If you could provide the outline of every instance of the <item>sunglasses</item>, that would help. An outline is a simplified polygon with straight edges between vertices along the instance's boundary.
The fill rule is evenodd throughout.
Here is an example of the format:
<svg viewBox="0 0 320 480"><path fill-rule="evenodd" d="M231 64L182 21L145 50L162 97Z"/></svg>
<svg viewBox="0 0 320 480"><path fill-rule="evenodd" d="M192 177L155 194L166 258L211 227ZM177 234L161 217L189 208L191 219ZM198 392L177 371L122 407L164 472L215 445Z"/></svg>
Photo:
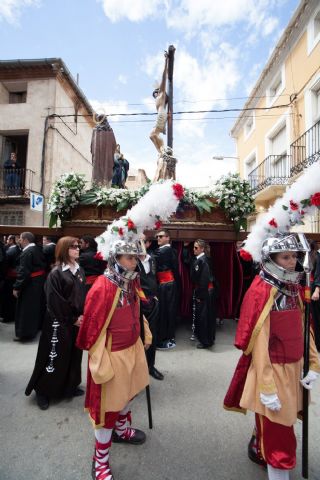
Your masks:
<svg viewBox="0 0 320 480"><path fill-rule="evenodd" d="M71 249L75 249L73 250L77 249L80 249L80 247L77 243L77 245L72 245L68 247Z"/></svg>
<svg viewBox="0 0 320 480"><path fill-rule="evenodd" d="M165 237L167 235L161 234L163 235L156 235L156 239Z"/></svg>

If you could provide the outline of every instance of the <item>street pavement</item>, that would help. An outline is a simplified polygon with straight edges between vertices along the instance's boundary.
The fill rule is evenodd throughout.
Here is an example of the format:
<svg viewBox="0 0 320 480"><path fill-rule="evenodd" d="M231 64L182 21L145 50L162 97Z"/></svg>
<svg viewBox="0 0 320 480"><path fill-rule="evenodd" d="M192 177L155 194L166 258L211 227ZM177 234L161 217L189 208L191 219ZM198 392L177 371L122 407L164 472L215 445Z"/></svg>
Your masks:
<svg viewBox="0 0 320 480"><path fill-rule="evenodd" d="M145 392L133 401L133 425L147 432L147 442L141 446L114 444L111 450L111 463L115 480L239 480L267 480L267 472L247 459L247 444L251 436L254 418L252 413L245 415L225 411L222 406L224 396L240 353L232 346L236 323L232 320L225 320L223 326L218 327L216 344L211 350L199 350L189 339L190 333L185 326L179 328L177 334L177 349L157 352L156 367L166 375L164 381L151 380L151 392L154 428L149 431ZM0 434L0 480L89 480L93 447L93 431L87 416L83 411L83 397L53 403L47 411L40 411L36 404L34 394L26 398L24 391L33 369L38 341L25 344L13 342L14 330L13 325L0 323L0 399L1 411ZM320 480L320 461L319 452L320 430L320 381L314 389L310 413L309 480ZM301 422L296 425L298 445L298 464L290 479L301 480ZM83 363L83 386L86 378L86 354Z"/></svg>

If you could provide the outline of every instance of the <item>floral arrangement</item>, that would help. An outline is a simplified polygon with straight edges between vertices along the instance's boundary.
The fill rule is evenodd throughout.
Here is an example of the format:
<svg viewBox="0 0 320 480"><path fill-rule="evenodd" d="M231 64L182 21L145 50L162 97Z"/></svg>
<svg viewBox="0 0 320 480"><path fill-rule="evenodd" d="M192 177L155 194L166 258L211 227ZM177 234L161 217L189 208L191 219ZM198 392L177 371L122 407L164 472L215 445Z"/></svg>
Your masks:
<svg viewBox="0 0 320 480"><path fill-rule="evenodd" d="M55 182L48 202L47 209L50 215L49 226L50 228L57 224L59 217L60 220L67 219L70 215L71 209L78 205L82 193L86 184L83 174L71 173L64 174Z"/></svg>
<svg viewBox="0 0 320 480"><path fill-rule="evenodd" d="M213 193L213 195L217 198L218 204L225 212L228 218L229 218L233 221L236 231L240 231L241 228L246 230L247 226L247 216L255 211L255 207L253 198L251 194L251 189L250 185L246 180L242 180L238 174L228 174L216 182L216 187Z"/></svg>
<svg viewBox="0 0 320 480"><path fill-rule="evenodd" d="M71 209L78 205L112 206L118 212L127 209L137 204L142 197L149 191L152 186L151 181L137 190L133 190L114 188L109 188L105 186L96 184L89 189L85 190L86 183L82 175L71 173L62 175L54 184L48 205L48 209L50 216L50 228L56 224L59 218L63 220L69 217ZM175 187L177 190L176 195L179 200L178 211L182 211L194 207L201 213L211 211L216 205L211 198L217 198L218 203L233 222L237 230L246 227L245 216L254 211L254 203L248 182L240 179L239 175L230 175L218 181L214 190L208 192L198 191L181 187ZM156 228L161 226L161 219L156 220Z"/></svg>
<svg viewBox="0 0 320 480"><path fill-rule="evenodd" d="M124 244L136 243L140 241L142 233L147 229L161 228L161 221L167 221L176 210L180 200L184 195L184 189L181 184L175 183L169 180L163 182L152 184L146 194L141 197L137 203L122 216L114 221L108 226L106 231L96 239L98 246L98 251L102 259L107 260L111 254L115 254L116 250Z"/></svg>

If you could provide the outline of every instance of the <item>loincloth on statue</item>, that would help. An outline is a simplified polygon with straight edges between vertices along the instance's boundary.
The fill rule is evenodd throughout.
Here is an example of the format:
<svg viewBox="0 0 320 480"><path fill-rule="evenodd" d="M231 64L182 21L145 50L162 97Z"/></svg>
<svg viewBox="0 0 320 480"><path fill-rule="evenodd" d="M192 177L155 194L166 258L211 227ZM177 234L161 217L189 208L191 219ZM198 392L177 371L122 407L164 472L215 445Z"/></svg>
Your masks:
<svg viewBox="0 0 320 480"><path fill-rule="evenodd" d="M167 118L167 114L165 111L163 112L158 113L155 129L165 134Z"/></svg>

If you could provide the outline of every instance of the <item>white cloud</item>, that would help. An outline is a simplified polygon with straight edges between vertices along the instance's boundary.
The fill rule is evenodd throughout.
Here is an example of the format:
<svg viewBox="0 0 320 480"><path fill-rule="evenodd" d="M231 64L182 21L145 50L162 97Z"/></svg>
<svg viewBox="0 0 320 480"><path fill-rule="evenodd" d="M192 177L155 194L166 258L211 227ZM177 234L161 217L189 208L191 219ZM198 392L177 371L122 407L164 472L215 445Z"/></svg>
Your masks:
<svg viewBox="0 0 320 480"><path fill-rule="evenodd" d="M164 0L98 0L102 3L105 14L112 22L116 22L125 19L135 22L141 21L149 17L159 16L168 3Z"/></svg>
<svg viewBox="0 0 320 480"><path fill-rule="evenodd" d="M37 6L40 4L40 0L0 0L0 20L4 20L11 24L16 24L21 14L21 11L24 7Z"/></svg>
<svg viewBox="0 0 320 480"><path fill-rule="evenodd" d="M119 74L118 77L119 82L124 85L128 84L127 83L127 76L123 75L124 74Z"/></svg>
<svg viewBox="0 0 320 480"><path fill-rule="evenodd" d="M129 106L127 101L119 100L111 100L105 101L93 100L89 100L94 110L99 114L104 114L108 116L108 120L111 122L117 122L121 120L128 119L128 117L120 115L119 116L115 115L109 116L107 115L113 114L125 114L134 113L138 110L133 109Z"/></svg>
<svg viewBox="0 0 320 480"><path fill-rule="evenodd" d="M262 30L262 34L266 36L271 34L277 26L278 22L276 18L269 15L270 8L280 0L226 0L223 2L208 0L160 0L98 0L103 6L105 14L113 23L125 19L135 22L145 20L150 17L159 19L164 18L168 27L177 29L183 32L188 36L192 36L196 33L202 35L202 39L206 44L214 42L213 38L203 33L203 27L207 27L211 31L213 36L217 36L216 28L227 26L231 26L239 22L245 22L252 28L256 30Z"/></svg>

